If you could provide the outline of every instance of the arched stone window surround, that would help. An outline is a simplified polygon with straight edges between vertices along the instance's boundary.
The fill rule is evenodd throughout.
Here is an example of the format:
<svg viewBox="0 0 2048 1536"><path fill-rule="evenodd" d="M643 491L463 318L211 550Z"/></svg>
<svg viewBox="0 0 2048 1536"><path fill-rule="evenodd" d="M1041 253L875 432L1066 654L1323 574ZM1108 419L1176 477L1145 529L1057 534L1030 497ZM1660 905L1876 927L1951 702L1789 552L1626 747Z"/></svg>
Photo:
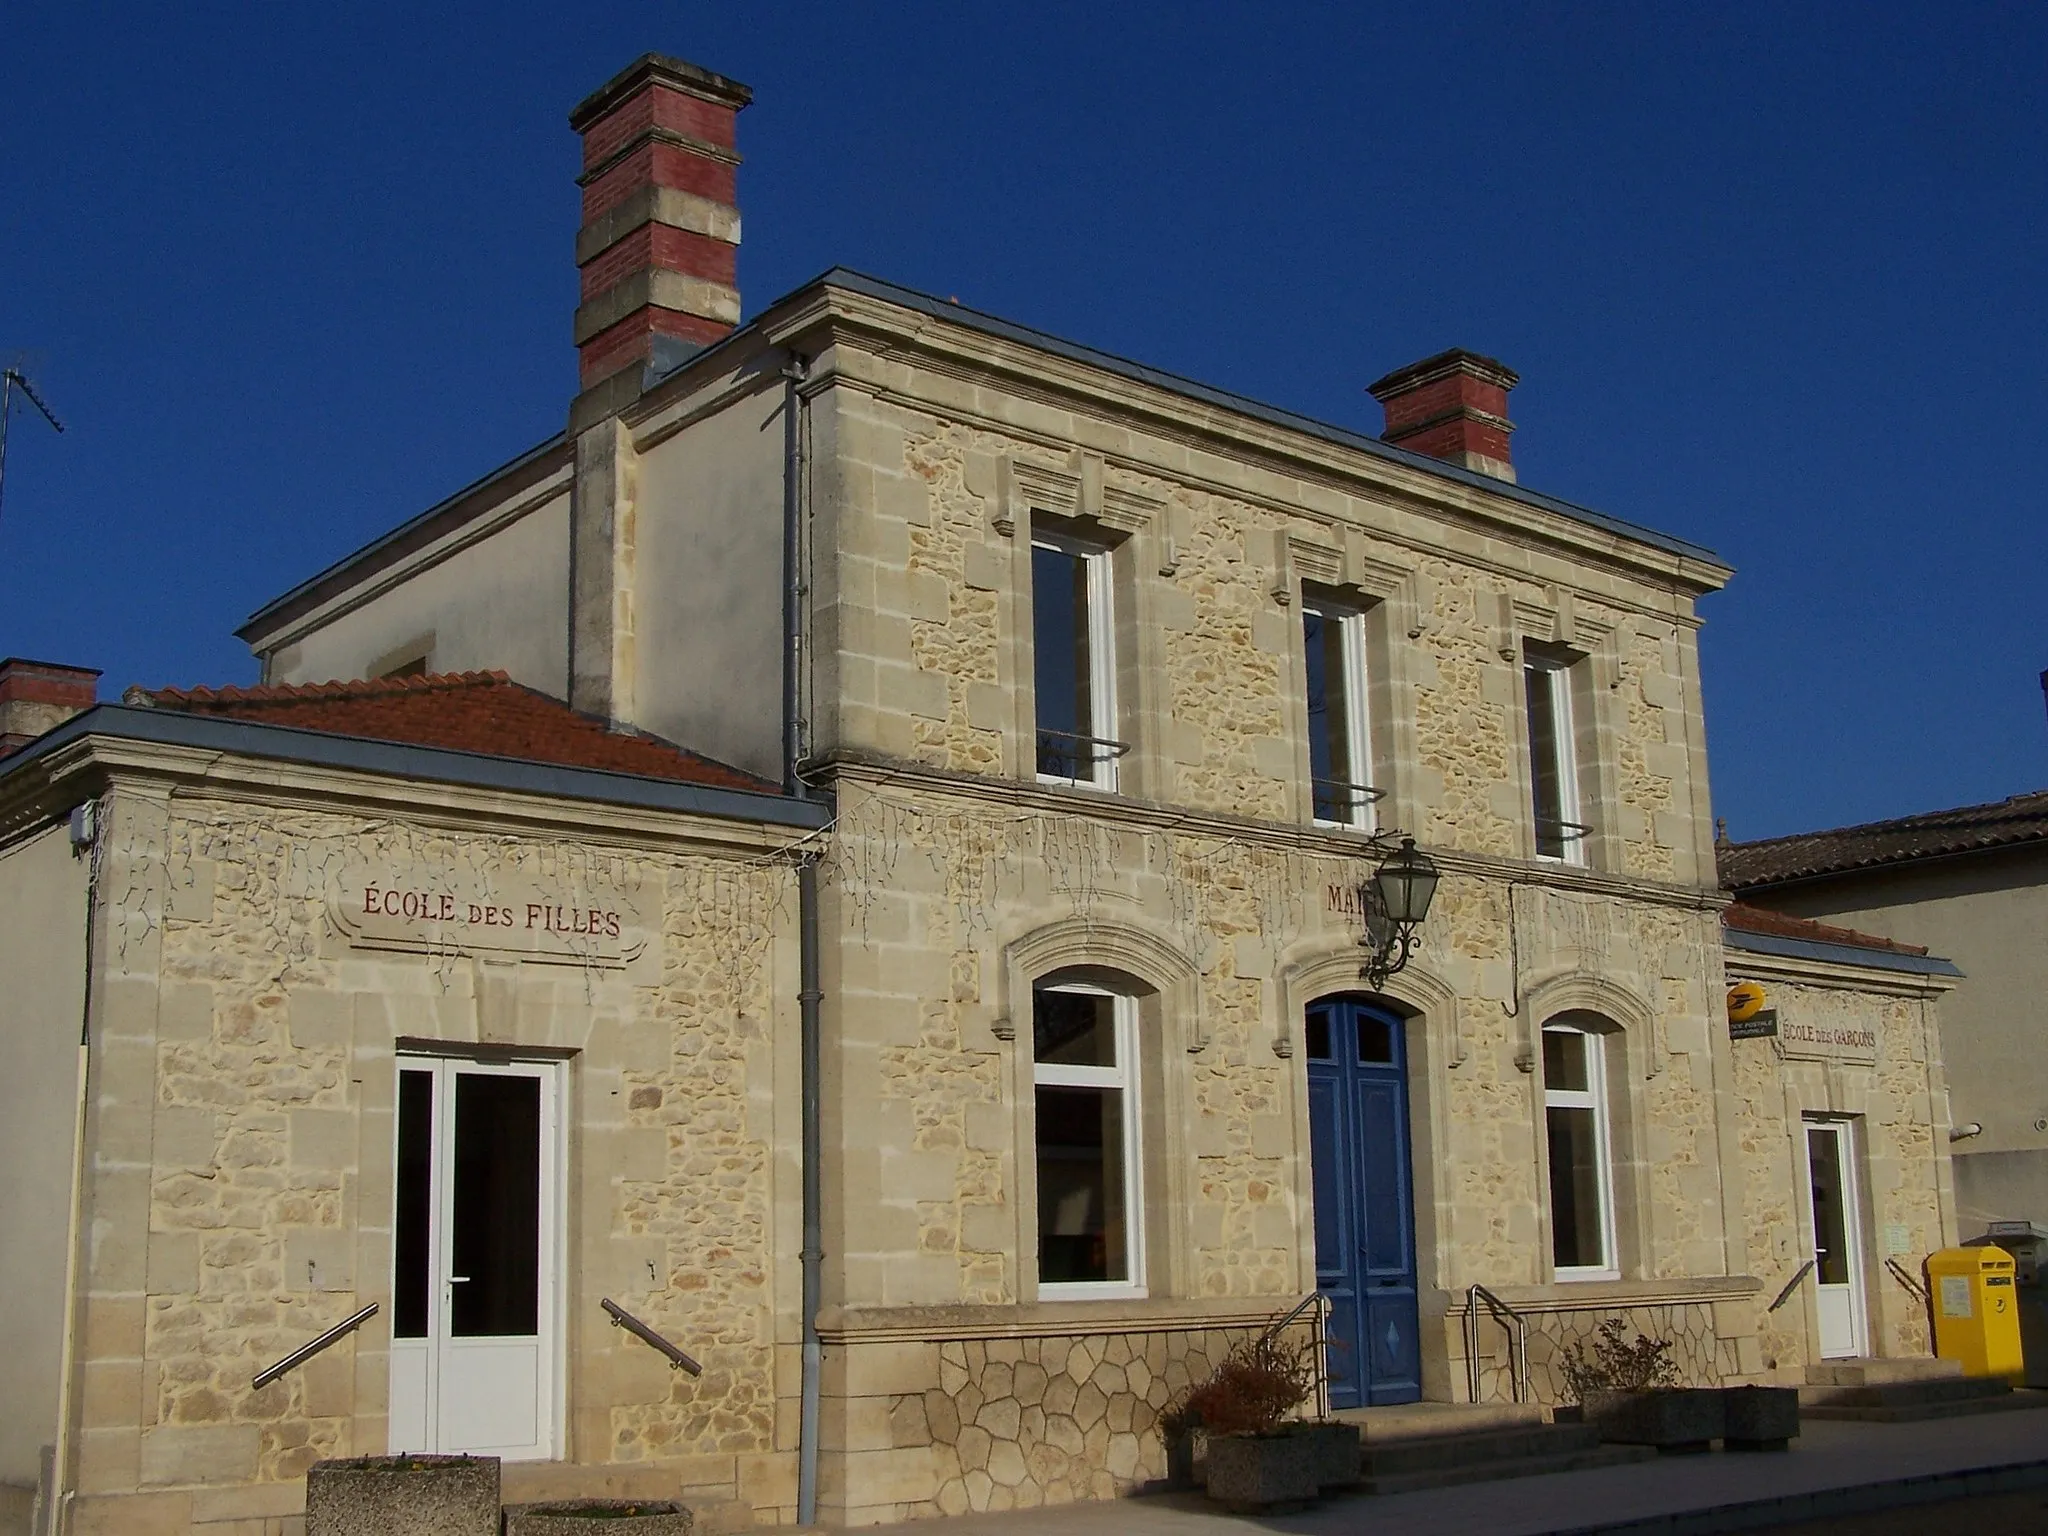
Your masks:
<svg viewBox="0 0 2048 1536"><path fill-rule="evenodd" d="M1298 1049L1306 1007L1322 998L1351 994L1384 1002L1407 1022L1410 1137L1418 1283L1425 1291L1458 1283L1451 1248L1452 1220L1446 1074L1464 1062L1465 1050L1457 1025L1457 996L1453 988L1429 968L1413 962L1375 994L1359 975L1364 953L1355 938L1340 935L1295 945L1284 955L1276 973L1276 1049L1294 1060L1288 1080L1297 1153L1293 1175L1298 1212L1297 1283L1304 1294L1315 1286L1313 1197L1305 1054ZM1448 1375L1438 1384L1435 1373L1449 1367L1424 1346L1425 1397L1448 1396Z"/></svg>
<svg viewBox="0 0 2048 1536"><path fill-rule="evenodd" d="M1530 1103L1542 1279L1552 1279L1548 1144L1540 1044L1542 1027L1553 1022L1571 1022L1601 1037L1605 1048L1610 1176L1614 1211L1615 1265L1624 1280L1650 1274L1651 1218L1643 1085L1652 1074L1655 1014L1649 1002L1631 989L1607 977L1573 971L1542 982L1526 993L1522 1006L1530 1030L1523 1049L1529 1053Z"/></svg>
<svg viewBox="0 0 2048 1536"><path fill-rule="evenodd" d="M1012 1043L1009 1077L1016 1131L1012 1161L1019 1301L1037 1301L1036 1234L1037 1207L1035 1102L1031 1040L1032 992L1035 982L1061 973L1078 972L1121 991L1126 985L1139 1002L1140 1161L1145 1205L1146 1295L1156 1299L1184 1294L1191 1274L1191 1204L1195 1190L1188 1124L1192 1111L1190 1055L1203 1050L1200 974L1193 962L1167 938L1131 923L1076 915L1036 928L1004 945L999 982L997 1036Z"/></svg>

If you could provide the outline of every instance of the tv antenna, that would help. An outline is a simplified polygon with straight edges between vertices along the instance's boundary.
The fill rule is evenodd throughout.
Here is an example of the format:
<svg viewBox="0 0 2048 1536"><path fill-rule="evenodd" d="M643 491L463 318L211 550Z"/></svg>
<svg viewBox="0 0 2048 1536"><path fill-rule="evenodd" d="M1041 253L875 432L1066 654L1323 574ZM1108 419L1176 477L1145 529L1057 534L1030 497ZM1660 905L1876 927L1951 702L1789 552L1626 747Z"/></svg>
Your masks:
<svg viewBox="0 0 2048 1536"><path fill-rule="evenodd" d="M8 366L0 369L0 496L4 496L4 475L8 421L11 414L13 394L17 389L31 402L57 433L61 434L66 430L18 367Z"/></svg>

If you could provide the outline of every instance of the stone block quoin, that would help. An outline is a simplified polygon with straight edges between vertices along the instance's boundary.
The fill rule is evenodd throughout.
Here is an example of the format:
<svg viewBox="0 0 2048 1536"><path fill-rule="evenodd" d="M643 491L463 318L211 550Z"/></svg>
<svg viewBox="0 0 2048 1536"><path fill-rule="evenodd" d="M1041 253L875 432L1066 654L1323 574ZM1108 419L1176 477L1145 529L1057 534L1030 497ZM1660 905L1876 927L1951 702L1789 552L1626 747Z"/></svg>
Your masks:
<svg viewBox="0 0 2048 1536"><path fill-rule="evenodd" d="M694 347L712 344L731 332L740 314L735 272L739 225L736 201L736 118L752 98L749 88L684 61L651 54L641 57L575 108L569 123L583 137L583 225L577 243L581 298L575 331L581 384L586 390L624 369L644 366L656 357L657 337L668 337Z"/></svg>

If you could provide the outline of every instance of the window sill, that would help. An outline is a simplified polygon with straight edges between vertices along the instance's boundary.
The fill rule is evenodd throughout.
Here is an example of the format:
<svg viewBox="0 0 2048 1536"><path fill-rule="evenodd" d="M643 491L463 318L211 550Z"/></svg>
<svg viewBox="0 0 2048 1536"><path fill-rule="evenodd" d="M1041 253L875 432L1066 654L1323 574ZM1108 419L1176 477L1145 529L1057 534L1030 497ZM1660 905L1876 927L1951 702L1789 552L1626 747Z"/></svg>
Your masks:
<svg viewBox="0 0 2048 1536"><path fill-rule="evenodd" d="M1700 1304L1742 1301L1758 1295L1764 1283L1754 1276L1728 1275L1691 1278L1578 1280L1561 1277L1551 1284L1490 1287L1502 1302L1518 1311L1543 1313L1605 1307Z"/></svg>
<svg viewBox="0 0 2048 1536"><path fill-rule="evenodd" d="M1113 781L1106 784L1096 780L1088 779L1070 778L1063 776L1041 773L1036 774L1036 781L1042 785L1083 790L1099 793L1115 793L1117 787Z"/></svg>

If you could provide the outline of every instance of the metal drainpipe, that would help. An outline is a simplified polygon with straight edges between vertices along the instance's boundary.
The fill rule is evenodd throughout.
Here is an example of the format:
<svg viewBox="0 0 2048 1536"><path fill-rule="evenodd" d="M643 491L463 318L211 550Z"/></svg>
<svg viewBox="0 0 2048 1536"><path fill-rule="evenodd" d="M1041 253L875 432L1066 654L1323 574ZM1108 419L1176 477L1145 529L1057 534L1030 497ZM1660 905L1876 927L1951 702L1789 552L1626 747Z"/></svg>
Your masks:
<svg viewBox="0 0 2048 1536"><path fill-rule="evenodd" d="M78 1298L84 1213L86 1137L89 1101L89 1069L100 859L104 844L103 820L109 800L88 801L91 837L83 851L88 863L84 925L84 981L76 1073L76 1098L65 1266L64 1309L61 1340L58 1421L45 1506L37 1511L36 1536L54 1536L70 1527L69 1514L75 1493L69 1468L75 1451L71 1422L74 1409L74 1379L80 1369L75 1360L80 1306Z"/></svg>
<svg viewBox="0 0 2048 1536"><path fill-rule="evenodd" d="M799 387L808 373L805 358L792 351L780 373L784 381L784 626L782 722L785 791L803 799L808 795L797 771L801 752L801 669L803 638L802 608L805 586L802 564L802 486L804 463Z"/></svg>
<svg viewBox="0 0 2048 1536"><path fill-rule="evenodd" d="M797 1523L806 1526L816 1523L822 1349L817 1328L822 1276L822 1180L820 982L818 855L810 852L799 863L801 1145L801 1365ZM798 770L802 749L802 687L804 578L802 513L805 459L799 388L807 374L805 359L792 351L783 369L785 434L784 473L784 575L783 736L785 790L800 800L811 796Z"/></svg>
<svg viewBox="0 0 2048 1536"><path fill-rule="evenodd" d="M822 1274L822 1223L820 1045L819 927L817 858L808 855L799 866L800 926L800 1010L802 1091L802 1217L801 1281L802 1335L799 1463L797 1524L815 1525L822 1351L817 1326Z"/></svg>

